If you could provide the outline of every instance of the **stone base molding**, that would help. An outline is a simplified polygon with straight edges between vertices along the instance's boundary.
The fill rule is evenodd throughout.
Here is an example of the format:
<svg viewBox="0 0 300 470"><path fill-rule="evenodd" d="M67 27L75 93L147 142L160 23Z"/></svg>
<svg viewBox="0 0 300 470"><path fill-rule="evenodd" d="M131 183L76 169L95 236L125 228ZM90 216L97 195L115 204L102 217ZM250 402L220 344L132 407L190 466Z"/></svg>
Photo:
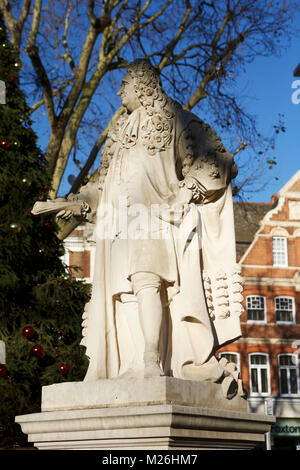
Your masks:
<svg viewBox="0 0 300 470"><path fill-rule="evenodd" d="M23 431L38 449L65 450L116 450L213 449L253 449L259 442L263 442L275 418L246 411L247 401L239 397L227 401L219 392L220 388L215 384L175 379L168 377L156 377L129 381L120 379L99 381L95 383L68 383L51 385L43 388L43 412L19 416L15 420L20 424ZM98 401L88 404L90 398L94 400L96 394ZM69 395L69 410L65 400ZM55 411L55 399L57 402Z"/></svg>

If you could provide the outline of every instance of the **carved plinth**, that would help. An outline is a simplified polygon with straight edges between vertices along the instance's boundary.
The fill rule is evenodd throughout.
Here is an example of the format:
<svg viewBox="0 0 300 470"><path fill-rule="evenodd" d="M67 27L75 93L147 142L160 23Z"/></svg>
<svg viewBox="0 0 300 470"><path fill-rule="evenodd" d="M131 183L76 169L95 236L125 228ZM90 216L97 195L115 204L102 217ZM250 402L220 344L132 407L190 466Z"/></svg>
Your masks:
<svg viewBox="0 0 300 470"><path fill-rule="evenodd" d="M80 450L95 449L213 449L253 449L258 442L263 442L265 433L269 431L274 418L247 412L247 402L239 396L227 401L222 395L221 387L215 384L163 377L129 380L116 379L112 380L101 380L94 383L72 383L56 384L43 388L42 412L16 417L16 421L20 424L24 433L28 434L28 439L39 449L75 449Z"/></svg>

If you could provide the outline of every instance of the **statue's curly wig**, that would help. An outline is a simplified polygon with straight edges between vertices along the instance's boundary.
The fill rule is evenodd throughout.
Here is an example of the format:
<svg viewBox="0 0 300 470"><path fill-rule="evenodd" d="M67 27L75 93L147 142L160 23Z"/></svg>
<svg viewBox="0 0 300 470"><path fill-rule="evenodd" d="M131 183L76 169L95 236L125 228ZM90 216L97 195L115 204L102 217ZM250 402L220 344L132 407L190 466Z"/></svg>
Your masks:
<svg viewBox="0 0 300 470"><path fill-rule="evenodd" d="M140 124L140 134L142 142L149 155L154 155L158 152L163 150L170 144L172 140L174 124L173 120L176 110L180 108L179 104L171 99L163 90L158 70L146 59L138 59L128 65L126 76L134 81L134 88L138 98L146 113L146 119ZM113 146L120 138L120 132L129 115L123 114L114 124L109 131L107 140L102 150L101 166L99 172L99 188L102 189L113 153Z"/></svg>
<svg viewBox="0 0 300 470"><path fill-rule="evenodd" d="M150 155L154 155L159 151L164 149L171 142L172 138L173 120L176 110L181 106L169 97L162 88L159 72L148 60L142 59L138 59L127 66L127 74L134 82L134 89L141 104L146 111L147 117L141 126L141 137L144 145Z"/></svg>

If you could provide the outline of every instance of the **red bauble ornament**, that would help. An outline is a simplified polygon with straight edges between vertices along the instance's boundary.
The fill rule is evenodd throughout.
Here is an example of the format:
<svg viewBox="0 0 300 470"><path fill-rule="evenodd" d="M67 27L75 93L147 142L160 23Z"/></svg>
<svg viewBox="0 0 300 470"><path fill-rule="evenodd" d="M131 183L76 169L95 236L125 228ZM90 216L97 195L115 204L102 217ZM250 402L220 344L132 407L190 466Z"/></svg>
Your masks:
<svg viewBox="0 0 300 470"><path fill-rule="evenodd" d="M44 351L41 345L36 345L31 348L31 354L36 357L39 358L43 356Z"/></svg>
<svg viewBox="0 0 300 470"><path fill-rule="evenodd" d="M30 339L34 337L36 333L34 329L34 328L29 325L25 326L27 327L24 327L22 332L23 336L27 339Z"/></svg>
<svg viewBox="0 0 300 470"><path fill-rule="evenodd" d="M4 377L7 373L7 369L5 365L4 364L0 364L0 377Z"/></svg>
<svg viewBox="0 0 300 470"><path fill-rule="evenodd" d="M50 229L52 226L51 222L47 221L44 223L44 226L48 229Z"/></svg>
<svg viewBox="0 0 300 470"><path fill-rule="evenodd" d="M59 369L61 374L64 376L65 376L69 373L70 369L70 366L68 364L64 363L62 364L61 364Z"/></svg>
<svg viewBox="0 0 300 470"><path fill-rule="evenodd" d="M11 76L10 78L11 82L15 85L17 84L18 78L15 76Z"/></svg>
<svg viewBox="0 0 300 470"><path fill-rule="evenodd" d="M44 192L48 192L49 190L50 189L46 186L43 186L43 190Z"/></svg>
<svg viewBox="0 0 300 470"><path fill-rule="evenodd" d="M2 139L0 142L0 147L1 147L6 150L10 147L10 145L9 141L5 140L7 139Z"/></svg>

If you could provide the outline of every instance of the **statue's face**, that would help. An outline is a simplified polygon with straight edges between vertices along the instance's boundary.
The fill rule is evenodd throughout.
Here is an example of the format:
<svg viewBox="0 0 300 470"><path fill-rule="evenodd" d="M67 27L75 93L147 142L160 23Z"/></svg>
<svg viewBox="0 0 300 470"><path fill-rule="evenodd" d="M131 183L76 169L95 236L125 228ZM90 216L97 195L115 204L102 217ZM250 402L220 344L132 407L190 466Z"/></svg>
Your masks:
<svg viewBox="0 0 300 470"><path fill-rule="evenodd" d="M128 111L131 112L141 106L134 89L134 83L132 79L125 75L125 76L122 80L121 88L120 90L117 94L121 96L122 101L122 105L127 108Z"/></svg>

